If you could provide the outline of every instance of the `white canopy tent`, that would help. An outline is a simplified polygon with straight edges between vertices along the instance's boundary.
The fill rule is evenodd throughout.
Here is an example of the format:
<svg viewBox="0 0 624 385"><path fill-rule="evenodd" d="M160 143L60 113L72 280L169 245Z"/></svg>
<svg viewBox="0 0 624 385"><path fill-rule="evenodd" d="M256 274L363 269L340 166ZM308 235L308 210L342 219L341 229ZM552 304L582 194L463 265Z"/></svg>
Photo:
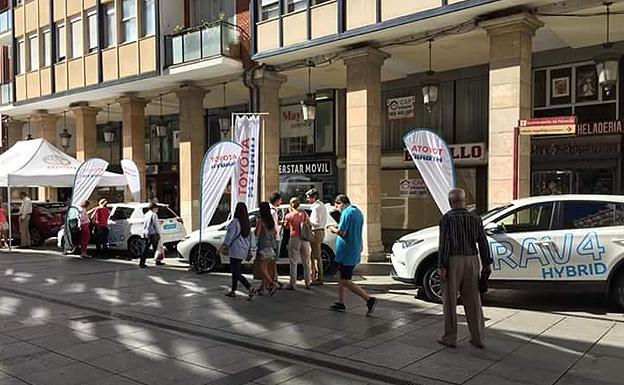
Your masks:
<svg viewBox="0 0 624 385"><path fill-rule="evenodd" d="M31 139L17 142L4 153L0 155L0 187L72 187L76 173L82 162L66 154L44 139ZM126 186L127 182L125 175L106 172L99 183L100 187Z"/></svg>
<svg viewBox="0 0 624 385"><path fill-rule="evenodd" d="M44 139L32 139L17 142L0 156L0 187L8 187L8 205L11 206L11 188L16 187L73 187L76 174L82 162L66 154ZM102 187L126 186L127 182L125 175L105 172L98 185ZM10 245L12 237L11 213L9 208L9 223Z"/></svg>

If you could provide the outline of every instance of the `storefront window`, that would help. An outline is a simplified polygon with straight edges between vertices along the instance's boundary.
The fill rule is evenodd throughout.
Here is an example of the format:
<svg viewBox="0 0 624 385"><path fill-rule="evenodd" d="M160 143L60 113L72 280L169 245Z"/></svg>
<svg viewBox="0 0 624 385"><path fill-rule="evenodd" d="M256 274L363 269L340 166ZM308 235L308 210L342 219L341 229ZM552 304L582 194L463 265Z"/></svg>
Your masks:
<svg viewBox="0 0 624 385"><path fill-rule="evenodd" d="M286 105L281 107L281 121L280 125L281 145L281 155L286 156L305 155L312 154L333 152L334 148L334 103L332 99L318 101L316 117L315 121L311 123L304 122L300 104L296 104Z"/></svg>
<svg viewBox="0 0 624 385"><path fill-rule="evenodd" d="M150 117L147 122L146 133L146 163L176 163L179 159L179 150L175 144L176 144L175 136L178 129L178 122L176 116L168 116L163 118L168 128L165 136L161 138L158 137L155 130L155 124L160 121L160 117Z"/></svg>

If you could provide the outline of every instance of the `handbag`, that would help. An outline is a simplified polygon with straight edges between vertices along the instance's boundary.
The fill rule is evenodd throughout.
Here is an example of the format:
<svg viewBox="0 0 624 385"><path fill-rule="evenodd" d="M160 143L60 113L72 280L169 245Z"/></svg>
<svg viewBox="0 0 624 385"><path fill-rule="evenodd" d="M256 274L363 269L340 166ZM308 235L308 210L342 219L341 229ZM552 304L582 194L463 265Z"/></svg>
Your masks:
<svg viewBox="0 0 624 385"><path fill-rule="evenodd" d="M306 217L306 220L301 223L300 226L300 230L301 238L302 240L310 242L314 239L314 235L313 233L311 224L308 216L305 213Z"/></svg>

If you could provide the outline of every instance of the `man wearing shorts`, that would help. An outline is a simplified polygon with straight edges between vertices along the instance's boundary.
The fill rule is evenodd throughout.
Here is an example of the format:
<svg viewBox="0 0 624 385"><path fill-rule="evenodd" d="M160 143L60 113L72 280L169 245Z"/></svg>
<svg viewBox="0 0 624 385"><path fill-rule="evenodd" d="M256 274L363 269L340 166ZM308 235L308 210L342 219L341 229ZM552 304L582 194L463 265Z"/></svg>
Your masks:
<svg viewBox="0 0 624 385"><path fill-rule="evenodd" d="M339 226L331 225L328 228L331 232L337 235L336 242L336 260L338 271L337 275L338 283L338 301L329 308L336 311L345 311L344 298L344 292L346 288L366 301L367 311L367 315L373 314L377 299L368 295L365 290L358 285L352 282L353 271L356 265L359 264L362 250L362 234L364 218L362 212L350 202L349 198L345 195L338 195L335 200L335 206L341 213Z"/></svg>

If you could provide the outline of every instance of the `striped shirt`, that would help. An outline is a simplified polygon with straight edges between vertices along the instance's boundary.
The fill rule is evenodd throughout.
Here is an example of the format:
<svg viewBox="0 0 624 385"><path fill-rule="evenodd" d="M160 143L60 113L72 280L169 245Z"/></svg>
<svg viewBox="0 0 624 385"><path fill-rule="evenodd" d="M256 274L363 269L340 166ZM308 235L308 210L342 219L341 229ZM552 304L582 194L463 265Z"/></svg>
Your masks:
<svg viewBox="0 0 624 385"><path fill-rule="evenodd" d="M490 254L488 243L481 218L465 209L452 209L443 216L440 222L439 251L439 267L448 267L449 259L450 256L458 256L477 255L477 244L479 253L483 266L490 265L492 261Z"/></svg>

